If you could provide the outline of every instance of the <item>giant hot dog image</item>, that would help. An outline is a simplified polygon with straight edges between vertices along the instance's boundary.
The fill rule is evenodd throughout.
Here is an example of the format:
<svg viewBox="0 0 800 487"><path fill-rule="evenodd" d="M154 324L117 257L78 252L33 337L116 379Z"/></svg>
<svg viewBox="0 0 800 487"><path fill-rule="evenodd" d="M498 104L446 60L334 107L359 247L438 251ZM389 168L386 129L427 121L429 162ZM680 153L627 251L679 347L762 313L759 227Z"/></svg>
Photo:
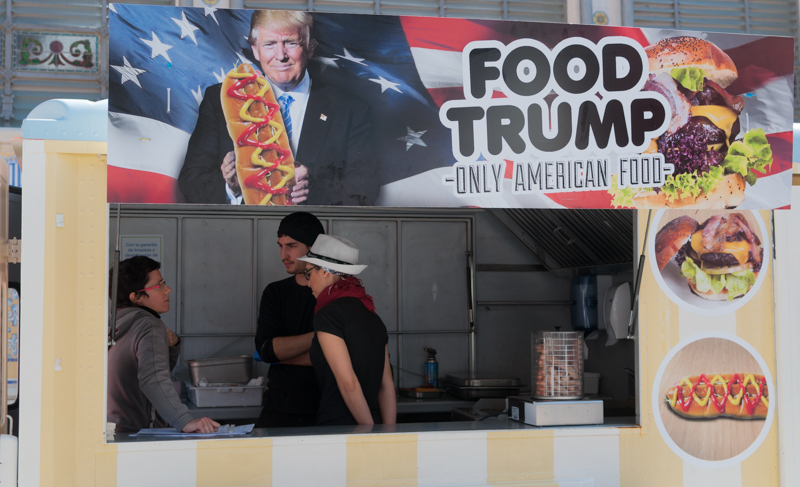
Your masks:
<svg viewBox="0 0 800 487"><path fill-rule="evenodd" d="M722 417L741 419L766 419L769 406L769 397L766 380L763 375L746 373L742 374L733 374L720 374L685 377L666 392L665 401L675 413L688 418L701 418L710 419Z"/></svg>
<svg viewBox="0 0 800 487"><path fill-rule="evenodd" d="M266 78L249 64L241 64L228 73L222 85L221 94L221 102L229 133L234 143L236 162L236 171L245 204L266 205L291 205L291 190L295 182L294 160L278 103Z"/></svg>

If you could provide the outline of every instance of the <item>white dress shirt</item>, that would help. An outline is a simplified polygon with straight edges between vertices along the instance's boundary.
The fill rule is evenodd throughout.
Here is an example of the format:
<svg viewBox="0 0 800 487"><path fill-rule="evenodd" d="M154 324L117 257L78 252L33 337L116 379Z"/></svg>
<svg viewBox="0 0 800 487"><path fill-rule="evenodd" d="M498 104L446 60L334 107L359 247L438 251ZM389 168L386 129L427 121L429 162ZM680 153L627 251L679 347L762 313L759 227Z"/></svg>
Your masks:
<svg viewBox="0 0 800 487"><path fill-rule="evenodd" d="M310 94L311 80L307 71L306 72L304 78L293 90L285 92L286 93L292 97L293 101L290 106L289 113L292 123L292 132L290 142L292 153L296 154L306 110ZM225 183L226 192L230 203L235 205L242 204L243 200L242 193L234 194L229 185ZM284 91L275 85L270 80L270 85L274 93L276 100L284 93ZM244 184L243 180L238 182L240 185Z"/></svg>

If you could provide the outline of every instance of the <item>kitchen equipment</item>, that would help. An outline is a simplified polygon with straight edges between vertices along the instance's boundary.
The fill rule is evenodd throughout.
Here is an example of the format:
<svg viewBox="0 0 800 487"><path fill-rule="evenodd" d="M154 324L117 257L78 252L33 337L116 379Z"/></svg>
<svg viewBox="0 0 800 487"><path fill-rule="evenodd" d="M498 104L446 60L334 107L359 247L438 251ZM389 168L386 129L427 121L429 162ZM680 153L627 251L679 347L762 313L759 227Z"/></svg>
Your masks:
<svg viewBox="0 0 800 487"><path fill-rule="evenodd" d="M522 387L520 379L516 378L507 379L499 378L464 378L451 375L445 377L446 388L447 392L462 399L470 400L484 398L503 398L512 395L518 394Z"/></svg>
<svg viewBox="0 0 800 487"><path fill-rule="evenodd" d="M597 395L599 392L599 385L601 374L597 373L589 372L584 372L583 385L583 391L584 395Z"/></svg>
<svg viewBox="0 0 800 487"><path fill-rule="evenodd" d="M597 400L539 401L528 397L507 397L507 409L509 419L535 426L547 426L601 424L604 422L603 409L603 401Z"/></svg>
<svg viewBox="0 0 800 487"><path fill-rule="evenodd" d="M261 406L263 394L265 386L248 386L247 384L225 383L211 383L206 387L197 387L186 381L187 396L190 401L198 407L248 407Z"/></svg>
<svg viewBox="0 0 800 487"><path fill-rule="evenodd" d="M241 355L239 356L201 359L191 360L187 362L190 372L192 384L196 387L202 378L206 378L209 383L248 383L252 377L252 357L247 355Z"/></svg>
<svg viewBox="0 0 800 487"><path fill-rule="evenodd" d="M583 332L539 331L533 331L531 341L531 378L534 383L532 389L534 398L541 399L574 400L583 397L583 355L584 351Z"/></svg>
<svg viewBox="0 0 800 487"><path fill-rule="evenodd" d="M419 387L417 388L400 388L398 393L402 396L409 397L417 399L431 399L440 398L442 395L442 391L438 389L434 388L424 387Z"/></svg>
<svg viewBox="0 0 800 487"><path fill-rule="evenodd" d="M429 354L428 360L425 365L425 387L434 388L438 388L438 363L435 358L437 351L432 348L425 347L423 350Z"/></svg>

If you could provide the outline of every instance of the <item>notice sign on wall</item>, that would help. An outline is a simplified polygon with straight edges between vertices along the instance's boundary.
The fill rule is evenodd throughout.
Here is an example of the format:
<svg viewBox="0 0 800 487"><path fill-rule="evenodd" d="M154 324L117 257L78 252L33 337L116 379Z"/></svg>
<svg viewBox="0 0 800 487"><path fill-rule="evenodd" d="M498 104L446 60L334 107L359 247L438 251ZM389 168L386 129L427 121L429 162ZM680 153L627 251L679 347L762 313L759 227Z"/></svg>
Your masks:
<svg viewBox="0 0 800 487"><path fill-rule="evenodd" d="M584 25L306 12L168 7L114 4L109 14L110 56L108 202L444 207L776 209L790 205L793 107L793 38Z"/></svg>
<svg viewBox="0 0 800 487"><path fill-rule="evenodd" d="M120 251L121 255L120 259L124 260L131 257L141 255L148 257L158 262L161 262L161 258L163 235L120 235Z"/></svg>

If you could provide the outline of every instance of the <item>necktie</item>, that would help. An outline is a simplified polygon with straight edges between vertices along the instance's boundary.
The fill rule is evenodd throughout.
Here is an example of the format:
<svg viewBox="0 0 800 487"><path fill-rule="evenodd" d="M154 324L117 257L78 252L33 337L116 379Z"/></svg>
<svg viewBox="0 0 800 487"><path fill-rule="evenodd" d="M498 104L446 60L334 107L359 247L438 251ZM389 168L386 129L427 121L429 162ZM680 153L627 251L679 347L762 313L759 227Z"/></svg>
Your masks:
<svg viewBox="0 0 800 487"><path fill-rule="evenodd" d="M281 108L281 113L290 143L292 139L292 123L290 115L290 107L293 101L294 101L292 97L286 93L282 93L278 98Z"/></svg>

